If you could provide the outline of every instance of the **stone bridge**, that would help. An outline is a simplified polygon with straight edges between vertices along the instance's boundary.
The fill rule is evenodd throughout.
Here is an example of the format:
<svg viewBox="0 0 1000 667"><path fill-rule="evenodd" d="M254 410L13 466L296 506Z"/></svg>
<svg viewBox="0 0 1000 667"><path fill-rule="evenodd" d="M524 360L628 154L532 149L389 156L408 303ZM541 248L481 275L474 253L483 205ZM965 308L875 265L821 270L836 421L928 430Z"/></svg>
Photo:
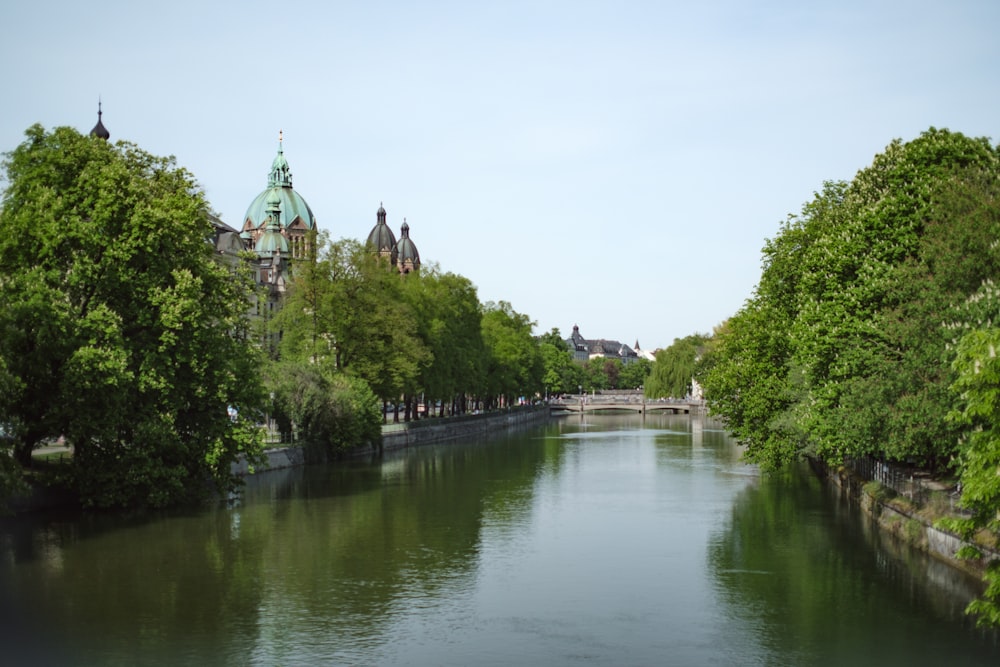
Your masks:
<svg viewBox="0 0 1000 667"><path fill-rule="evenodd" d="M596 412L600 411L611 412L633 412L641 414L657 412L684 413L697 412L703 408L703 402L697 401L645 400L632 397L593 397L559 399L550 401L549 406L552 414Z"/></svg>

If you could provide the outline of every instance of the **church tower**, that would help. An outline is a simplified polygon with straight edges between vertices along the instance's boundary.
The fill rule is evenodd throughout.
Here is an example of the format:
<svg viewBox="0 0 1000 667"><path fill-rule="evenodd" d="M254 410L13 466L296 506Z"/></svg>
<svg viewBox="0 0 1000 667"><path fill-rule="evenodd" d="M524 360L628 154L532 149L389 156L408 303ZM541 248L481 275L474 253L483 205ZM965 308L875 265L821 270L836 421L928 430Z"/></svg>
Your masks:
<svg viewBox="0 0 1000 667"><path fill-rule="evenodd" d="M273 199L278 201L278 214L276 222L278 231L287 241L289 247L288 254L291 259L307 258L309 251L309 235L316 227L316 220L310 208L302 196L293 189L291 171L283 152L283 134L279 132L279 141L278 152L272 163L267 186L253 201L247 209L242 227L243 237L250 243L250 249L254 250L269 228L273 212Z"/></svg>
<svg viewBox="0 0 1000 667"><path fill-rule="evenodd" d="M387 223L387 214L381 203L377 213L377 221L368 236L365 244L368 249L380 257L387 258L392 266L403 274L418 270L420 266L420 257L416 247L409 235L409 226L405 218L401 230L401 235L398 240Z"/></svg>
<svg viewBox="0 0 1000 667"><path fill-rule="evenodd" d="M102 121L102 113L101 102L99 98L98 113L98 122L90 132L90 136L99 138L107 141L110 137L110 133L105 127Z"/></svg>

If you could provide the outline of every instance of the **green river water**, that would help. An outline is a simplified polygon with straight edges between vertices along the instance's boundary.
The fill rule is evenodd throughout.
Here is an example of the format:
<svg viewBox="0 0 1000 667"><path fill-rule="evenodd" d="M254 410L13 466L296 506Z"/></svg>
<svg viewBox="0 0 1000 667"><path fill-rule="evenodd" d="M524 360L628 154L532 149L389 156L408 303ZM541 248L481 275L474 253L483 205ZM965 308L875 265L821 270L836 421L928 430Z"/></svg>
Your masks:
<svg viewBox="0 0 1000 667"><path fill-rule="evenodd" d="M738 448L717 424L694 415L604 416L565 417L536 429L388 454L382 459L275 471L253 477L241 497L199 511L139 517L46 513L0 519L0 664L134 665L1000 665L1000 639L978 630L961 610L980 589L975 580L875 532L868 519L803 469L766 477L740 462Z"/></svg>

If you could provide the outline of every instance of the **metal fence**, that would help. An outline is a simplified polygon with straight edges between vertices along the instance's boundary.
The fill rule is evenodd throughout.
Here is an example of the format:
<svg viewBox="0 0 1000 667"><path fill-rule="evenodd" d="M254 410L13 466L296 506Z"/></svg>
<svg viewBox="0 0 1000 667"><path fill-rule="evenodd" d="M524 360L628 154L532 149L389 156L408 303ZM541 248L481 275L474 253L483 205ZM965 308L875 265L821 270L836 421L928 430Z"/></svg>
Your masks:
<svg viewBox="0 0 1000 667"><path fill-rule="evenodd" d="M932 501L936 494L941 498L947 498L949 511L960 514L967 513L960 507L961 491L961 484L945 484L935 479L926 471L916 467L882 461L874 457L864 457L856 459L849 459L846 465L865 481L876 481L898 494L918 504L926 504Z"/></svg>

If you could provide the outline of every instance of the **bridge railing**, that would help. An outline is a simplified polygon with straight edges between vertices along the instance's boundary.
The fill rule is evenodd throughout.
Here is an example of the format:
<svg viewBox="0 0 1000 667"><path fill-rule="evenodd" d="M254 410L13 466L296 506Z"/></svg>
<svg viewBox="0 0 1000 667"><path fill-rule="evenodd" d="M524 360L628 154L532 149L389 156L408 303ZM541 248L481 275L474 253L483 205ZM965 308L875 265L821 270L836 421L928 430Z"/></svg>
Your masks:
<svg viewBox="0 0 1000 667"><path fill-rule="evenodd" d="M641 395L599 395L585 394L583 395L572 395L549 399L549 404L577 404L581 402L591 404L650 404L694 404L699 402L691 399L667 398L647 399Z"/></svg>

